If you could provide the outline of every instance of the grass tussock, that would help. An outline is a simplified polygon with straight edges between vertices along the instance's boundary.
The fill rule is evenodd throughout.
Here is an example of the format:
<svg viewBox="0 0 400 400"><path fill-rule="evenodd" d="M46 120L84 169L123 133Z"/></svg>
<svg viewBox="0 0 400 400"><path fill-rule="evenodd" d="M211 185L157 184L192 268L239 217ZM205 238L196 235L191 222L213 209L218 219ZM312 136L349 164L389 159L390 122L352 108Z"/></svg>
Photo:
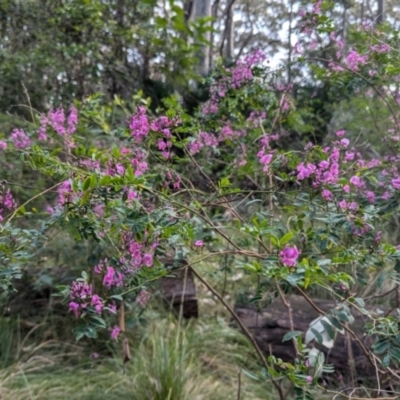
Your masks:
<svg viewBox="0 0 400 400"><path fill-rule="evenodd" d="M250 369L255 368L255 361L251 348L242 335L227 326L222 320L206 325L196 320L184 326L170 319L158 320L149 323L143 330L139 341L137 335L130 337L132 358L124 367L120 354L120 342L112 348L114 356L102 355L96 359L84 355L85 348L49 340L36 346L21 342L16 344L15 336L4 330L9 340L8 344L1 348L0 360L2 366L0 370L0 400L52 400L56 399L95 400L101 399L114 400L215 400L237 399L238 390L238 375L241 368ZM254 381L241 374L240 399L265 400L274 399L269 394L268 385ZM14 354L8 346L14 342Z"/></svg>

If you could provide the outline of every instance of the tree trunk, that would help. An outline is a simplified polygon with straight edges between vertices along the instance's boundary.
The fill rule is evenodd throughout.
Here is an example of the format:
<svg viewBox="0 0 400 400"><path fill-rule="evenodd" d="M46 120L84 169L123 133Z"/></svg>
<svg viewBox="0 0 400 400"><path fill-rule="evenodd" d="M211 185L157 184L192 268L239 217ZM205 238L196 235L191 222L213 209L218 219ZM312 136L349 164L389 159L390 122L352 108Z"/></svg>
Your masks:
<svg viewBox="0 0 400 400"><path fill-rule="evenodd" d="M384 22L385 18L385 5L384 0L378 0L378 9L376 21L376 25L378 25Z"/></svg>
<svg viewBox="0 0 400 400"><path fill-rule="evenodd" d="M235 26L233 17L234 19L233 7L235 0L230 0L230 2L228 6L226 20L226 28L225 28L227 32L226 39L226 57L230 63L234 60L234 26Z"/></svg>
<svg viewBox="0 0 400 400"><path fill-rule="evenodd" d="M194 20L200 18L211 17L212 13L211 6L211 0L194 0L192 5L193 9L192 16ZM201 51L198 55L199 62L198 71L200 75L205 76L209 73L210 58L211 54L209 45L204 45ZM209 31L203 35L207 41L210 41L211 36Z"/></svg>

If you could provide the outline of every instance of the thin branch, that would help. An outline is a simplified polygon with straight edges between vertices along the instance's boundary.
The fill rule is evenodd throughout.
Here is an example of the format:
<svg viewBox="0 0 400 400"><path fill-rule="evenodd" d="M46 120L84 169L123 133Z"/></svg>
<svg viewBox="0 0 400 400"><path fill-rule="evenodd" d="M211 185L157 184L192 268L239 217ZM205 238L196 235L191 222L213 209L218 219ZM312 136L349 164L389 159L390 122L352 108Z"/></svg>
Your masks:
<svg viewBox="0 0 400 400"><path fill-rule="evenodd" d="M241 328L246 336L252 344L259 358L266 369L268 370L270 367L265 357L253 336L244 324L239 317L231 307L215 289L210 285L208 283L194 268L191 268L193 273L197 278L212 294L216 296L218 300L222 303ZM285 400L282 389L278 383L271 377L271 380L274 386L278 390L280 400Z"/></svg>

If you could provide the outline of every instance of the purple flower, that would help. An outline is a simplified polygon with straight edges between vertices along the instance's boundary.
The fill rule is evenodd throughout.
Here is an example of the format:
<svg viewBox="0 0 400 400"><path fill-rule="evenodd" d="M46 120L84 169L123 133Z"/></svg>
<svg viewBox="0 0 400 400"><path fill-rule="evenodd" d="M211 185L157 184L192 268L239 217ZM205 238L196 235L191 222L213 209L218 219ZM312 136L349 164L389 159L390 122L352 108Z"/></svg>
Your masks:
<svg viewBox="0 0 400 400"><path fill-rule="evenodd" d="M325 160L324 160L319 163L319 167L322 169L327 169L329 166L329 162Z"/></svg>
<svg viewBox="0 0 400 400"><path fill-rule="evenodd" d="M117 287L122 286L123 282L123 276L120 272L116 272L113 267L109 266L107 266L107 272L104 277L103 280L103 285L107 287L109 289L114 286Z"/></svg>
<svg viewBox="0 0 400 400"><path fill-rule="evenodd" d="M147 267L151 267L153 264L153 256L151 254L147 253L146 252L143 256L142 260L143 264Z"/></svg>
<svg viewBox="0 0 400 400"><path fill-rule="evenodd" d="M194 246L199 247L205 246L204 245L204 244L203 240L197 240L194 242Z"/></svg>
<svg viewBox="0 0 400 400"><path fill-rule="evenodd" d="M313 380L312 376L307 376L306 378L306 382L309 384L311 384Z"/></svg>
<svg viewBox="0 0 400 400"><path fill-rule="evenodd" d="M131 131L131 135L139 142L141 142L143 138L147 136L150 130L150 127L147 115L146 114L146 110L143 106L139 106L136 111L136 112L131 118L129 125Z"/></svg>
<svg viewBox="0 0 400 400"><path fill-rule="evenodd" d="M345 130L341 130L337 132L336 131L336 136L341 137L345 135Z"/></svg>
<svg viewBox="0 0 400 400"><path fill-rule="evenodd" d="M341 138L340 144L344 147L348 147L349 143L350 143L349 139L345 138L343 138L342 140Z"/></svg>
<svg viewBox="0 0 400 400"><path fill-rule="evenodd" d="M332 192L326 189L324 189L321 194L322 196L326 201L330 201L332 198Z"/></svg>
<svg viewBox="0 0 400 400"><path fill-rule="evenodd" d="M280 253L281 262L285 265L291 267L295 266L296 263L300 253L296 246L291 247L287 246Z"/></svg>
<svg viewBox="0 0 400 400"><path fill-rule="evenodd" d="M112 340L117 340L118 336L121 331L120 327L116 325L112 328L111 335L110 335Z"/></svg>
<svg viewBox="0 0 400 400"><path fill-rule="evenodd" d="M354 160L355 154L352 152L348 152L347 150L344 158L344 160L345 162Z"/></svg>
<svg viewBox="0 0 400 400"><path fill-rule="evenodd" d="M50 125L60 136L64 136L66 133L66 129L64 125L65 123L65 115L64 111L62 107L57 108L59 109L49 111L49 115L48 120Z"/></svg>
<svg viewBox="0 0 400 400"><path fill-rule="evenodd" d="M141 307L145 307L147 303L151 296L151 293L147 292L146 290L142 290L138 295L136 299L136 303L140 305Z"/></svg>
<svg viewBox="0 0 400 400"><path fill-rule="evenodd" d="M375 201L375 196L374 192L370 191L366 191L366 193L365 194L369 202L372 203Z"/></svg>
<svg viewBox="0 0 400 400"><path fill-rule="evenodd" d="M7 143L4 141L0 141L0 150L6 150L7 148Z"/></svg>
<svg viewBox="0 0 400 400"><path fill-rule="evenodd" d="M394 188L395 189L400 189L400 178L395 178L391 180L392 185Z"/></svg>
<svg viewBox="0 0 400 400"><path fill-rule="evenodd" d="M76 108L74 107L76 106L71 106L70 109L70 113L68 117L67 124L68 128L67 131L69 134L73 134L76 130L76 128L78 121L78 113Z"/></svg>
<svg viewBox="0 0 400 400"><path fill-rule="evenodd" d="M110 305L109 306L109 311L114 314L118 313L117 312L117 307L115 303L114 303Z"/></svg>
<svg viewBox="0 0 400 400"><path fill-rule="evenodd" d="M313 173L314 173L316 169L315 165L311 164L309 164L305 165L302 161L297 167L298 174L297 175L297 179L299 180L303 180L307 178Z"/></svg>
<svg viewBox="0 0 400 400"><path fill-rule="evenodd" d="M130 190L128 190L127 195L127 201L132 201L137 198L138 198L138 194L134 191Z"/></svg>
<svg viewBox="0 0 400 400"><path fill-rule="evenodd" d="M11 140L14 144L16 148L20 149L24 149L30 146L31 142L29 138L22 129L14 129L11 135Z"/></svg>
<svg viewBox="0 0 400 400"><path fill-rule="evenodd" d="M75 302L74 303L73 301L69 303L69 311L73 311L74 314L77 319L79 315L79 304Z"/></svg>
<svg viewBox="0 0 400 400"><path fill-rule="evenodd" d="M354 186L359 187L360 187L362 183L361 179L357 176L354 176L350 178L350 184L351 182Z"/></svg>
<svg viewBox="0 0 400 400"><path fill-rule="evenodd" d="M103 307L103 303L100 297L96 294L95 294L92 296L91 303L94 307L97 314L101 314Z"/></svg>
<svg viewBox="0 0 400 400"><path fill-rule="evenodd" d="M346 58L346 62L349 68L354 71L358 71L359 70L359 66L364 65L366 64L368 60L368 56L366 55L361 55L355 50L351 50L353 51L350 51Z"/></svg>

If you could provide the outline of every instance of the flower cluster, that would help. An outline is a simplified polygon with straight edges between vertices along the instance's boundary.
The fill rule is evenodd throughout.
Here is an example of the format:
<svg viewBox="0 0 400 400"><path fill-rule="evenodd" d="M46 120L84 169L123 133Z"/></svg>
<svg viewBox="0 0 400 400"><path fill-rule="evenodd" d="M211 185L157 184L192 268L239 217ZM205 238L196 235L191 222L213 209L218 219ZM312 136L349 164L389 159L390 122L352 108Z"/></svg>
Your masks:
<svg viewBox="0 0 400 400"><path fill-rule="evenodd" d="M30 139L25 132L21 129L14 129L11 134L10 138L14 145L17 149L24 149L30 146L31 145L31 141Z"/></svg>
<svg viewBox="0 0 400 400"><path fill-rule="evenodd" d="M90 308L97 314L101 314L104 306L104 302L97 294L93 294L93 287L82 279L73 282L70 288L70 297L69 310L73 312L76 317L83 316L88 312Z"/></svg>
<svg viewBox="0 0 400 400"><path fill-rule="evenodd" d="M73 142L66 136L72 135L76 132L78 121L78 112L75 106L71 106L70 108L68 117L67 118L63 108L61 107L49 111L48 115L42 115L40 119L40 126L38 130L38 140L43 141L47 141L47 126L51 127L57 134L61 136L66 137L66 143L71 147L73 146Z"/></svg>
<svg viewBox="0 0 400 400"><path fill-rule="evenodd" d="M142 106L138 106L135 114L131 118L129 124L129 129L130 127L132 137L139 143L143 140L143 138L147 136L150 130L150 126L146 110L146 108Z"/></svg>
<svg viewBox="0 0 400 400"><path fill-rule="evenodd" d="M211 85L210 92L210 100L206 102L202 108L202 112L205 114L215 114L217 113L220 101L224 98L229 90L234 89L239 89L246 83L250 81L254 78L253 69L254 67L263 63L266 59L266 55L261 50L257 49L252 53L237 62L234 68L226 70L227 74Z"/></svg>
<svg viewBox="0 0 400 400"><path fill-rule="evenodd" d="M17 204L10 191L10 189L4 190L3 188L3 193L0 193L0 222L4 220L3 214L4 216L5 211L11 211L16 208Z"/></svg>

